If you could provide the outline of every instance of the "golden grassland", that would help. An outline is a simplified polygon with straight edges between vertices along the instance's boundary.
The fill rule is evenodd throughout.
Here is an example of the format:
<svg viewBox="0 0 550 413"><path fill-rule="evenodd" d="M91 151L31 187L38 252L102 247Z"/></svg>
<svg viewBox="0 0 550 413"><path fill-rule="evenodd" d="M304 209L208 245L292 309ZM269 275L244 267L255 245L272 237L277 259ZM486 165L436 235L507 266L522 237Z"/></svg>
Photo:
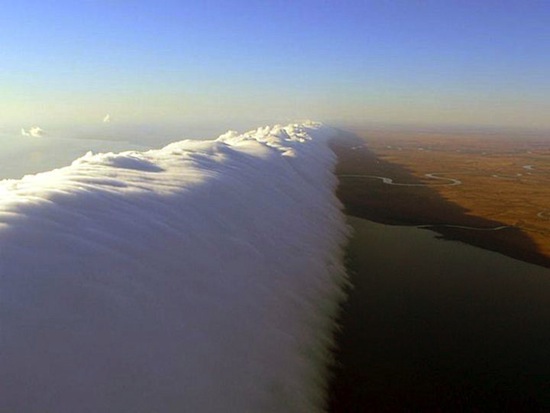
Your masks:
<svg viewBox="0 0 550 413"><path fill-rule="evenodd" d="M479 232L454 230L447 228L445 235L467 241L474 238L475 244L541 264L545 259L529 259L530 255L541 255L550 260L550 136L514 136L491 134L377 131L361 130L354 133L356 139L348 139L346 144L340 144L335 147L340 159L337 174L361 174L391 178L397 183L414 183L426 186L397 186L384 184L379 178L341 178L340 196L348 209L353 214L387 223L467 225L481 227L508 225L511 230ZM461 185L447 185L448 181L427 178L426 173L461 180ZM524 252L513 254L514 249Z"/></svg>

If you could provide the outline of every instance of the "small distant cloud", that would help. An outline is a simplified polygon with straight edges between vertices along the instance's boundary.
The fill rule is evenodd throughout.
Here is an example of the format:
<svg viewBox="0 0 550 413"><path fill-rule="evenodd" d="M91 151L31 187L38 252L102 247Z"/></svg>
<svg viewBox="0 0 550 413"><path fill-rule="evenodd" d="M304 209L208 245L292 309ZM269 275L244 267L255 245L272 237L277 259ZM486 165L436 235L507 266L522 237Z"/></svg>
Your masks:
<svg viewBox="0 0 550 413"><path fill-rule="evenodd" d="M23 128L21 128L21 134L24 136L40 137L44 135L44 130L41 128L37 126L32 126L30 129L26 130Z"/></svg>
<svg viewBox="0 0 550 413"><path fill-rule="evenodd" d="M105 115L103 119L103 123L110 123L111 121L111 119L110 114L106 114L108 115Z"/></svg>

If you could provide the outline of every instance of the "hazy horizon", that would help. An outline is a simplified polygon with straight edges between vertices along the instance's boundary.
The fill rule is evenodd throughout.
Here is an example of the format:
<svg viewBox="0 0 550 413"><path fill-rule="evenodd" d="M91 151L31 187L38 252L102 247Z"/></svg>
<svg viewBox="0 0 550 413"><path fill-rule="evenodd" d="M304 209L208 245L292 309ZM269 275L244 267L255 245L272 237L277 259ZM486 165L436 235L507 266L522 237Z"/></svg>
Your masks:
<svg viewBox="0 0 550 413"><path fill-rule="evenodd" d="M548 78L550 37L546 36L550 5L538 2L385 2L381 1L321 2L210 2L208 6L174 1L158 3L93 1L81 2L40 2L27 0L4 5L0 33L3 39L2 92L0 99L0 126L17 130L38 125L44 129L90 125L173 125L176 129L191 124L243 125L243 129L262 124L284 123L301 119L313 119L332 124L380 123L550 129L550 82Z"/></svg>

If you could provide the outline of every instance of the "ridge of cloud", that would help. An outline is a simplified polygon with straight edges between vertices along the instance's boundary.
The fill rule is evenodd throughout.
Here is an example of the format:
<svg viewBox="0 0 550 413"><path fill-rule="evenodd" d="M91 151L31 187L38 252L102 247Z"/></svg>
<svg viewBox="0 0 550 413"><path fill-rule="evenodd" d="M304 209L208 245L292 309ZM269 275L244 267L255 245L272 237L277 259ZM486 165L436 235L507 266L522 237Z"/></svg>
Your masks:
<svg viewBox="0 0 550 413"><path fill-rule="evenodd" d="M230 132L213 141L177 141L157 151L87 154L65 168L0 183L0 322L3 338L0 356L1 410L75 412L84 406L91 411L141 412L224 411L320 412L324 407L324 385L335 316L346 280L342 262L342 247L348 234L340 204L335 196L336 178L332 172L336 159L326 143L331 131L319 125L292 125L260 128L244 134Z"/></svg>

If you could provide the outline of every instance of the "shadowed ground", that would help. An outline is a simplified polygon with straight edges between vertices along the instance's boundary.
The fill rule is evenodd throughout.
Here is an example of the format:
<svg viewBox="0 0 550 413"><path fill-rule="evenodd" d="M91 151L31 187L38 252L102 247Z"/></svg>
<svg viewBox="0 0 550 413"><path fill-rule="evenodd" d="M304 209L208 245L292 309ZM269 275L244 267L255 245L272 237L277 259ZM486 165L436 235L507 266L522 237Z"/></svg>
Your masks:
<svg viewBox="0 0 550 413"><path fill-rule="evenodd" d="M333 149L340 158L336 173L341 176L338 194L346 209L347 214L381 223L403 225L433 225L435 230L446 239L453 239L504 254L514 258L550 268L550 257L540 251L539 245L521 228L496 220L474 215L467 209L444 198L437 190L444 185L445 181L430 179L419 179L407 168L380 158L365 145L366 141L352 134L342 133L341 138L333 143ZM382 180L373 178L345 177L348 175L355 175L389 177L396 183L425 184L430 186L401 186L385 184ZM496 231L481 231L445 226L452 225L479 228L493 228L504 226L510 227ZM454 178L452 172L458 168L449 164L449 171L433 171L440 177ZM549 233L546 239L550 240Z"/></svg>

